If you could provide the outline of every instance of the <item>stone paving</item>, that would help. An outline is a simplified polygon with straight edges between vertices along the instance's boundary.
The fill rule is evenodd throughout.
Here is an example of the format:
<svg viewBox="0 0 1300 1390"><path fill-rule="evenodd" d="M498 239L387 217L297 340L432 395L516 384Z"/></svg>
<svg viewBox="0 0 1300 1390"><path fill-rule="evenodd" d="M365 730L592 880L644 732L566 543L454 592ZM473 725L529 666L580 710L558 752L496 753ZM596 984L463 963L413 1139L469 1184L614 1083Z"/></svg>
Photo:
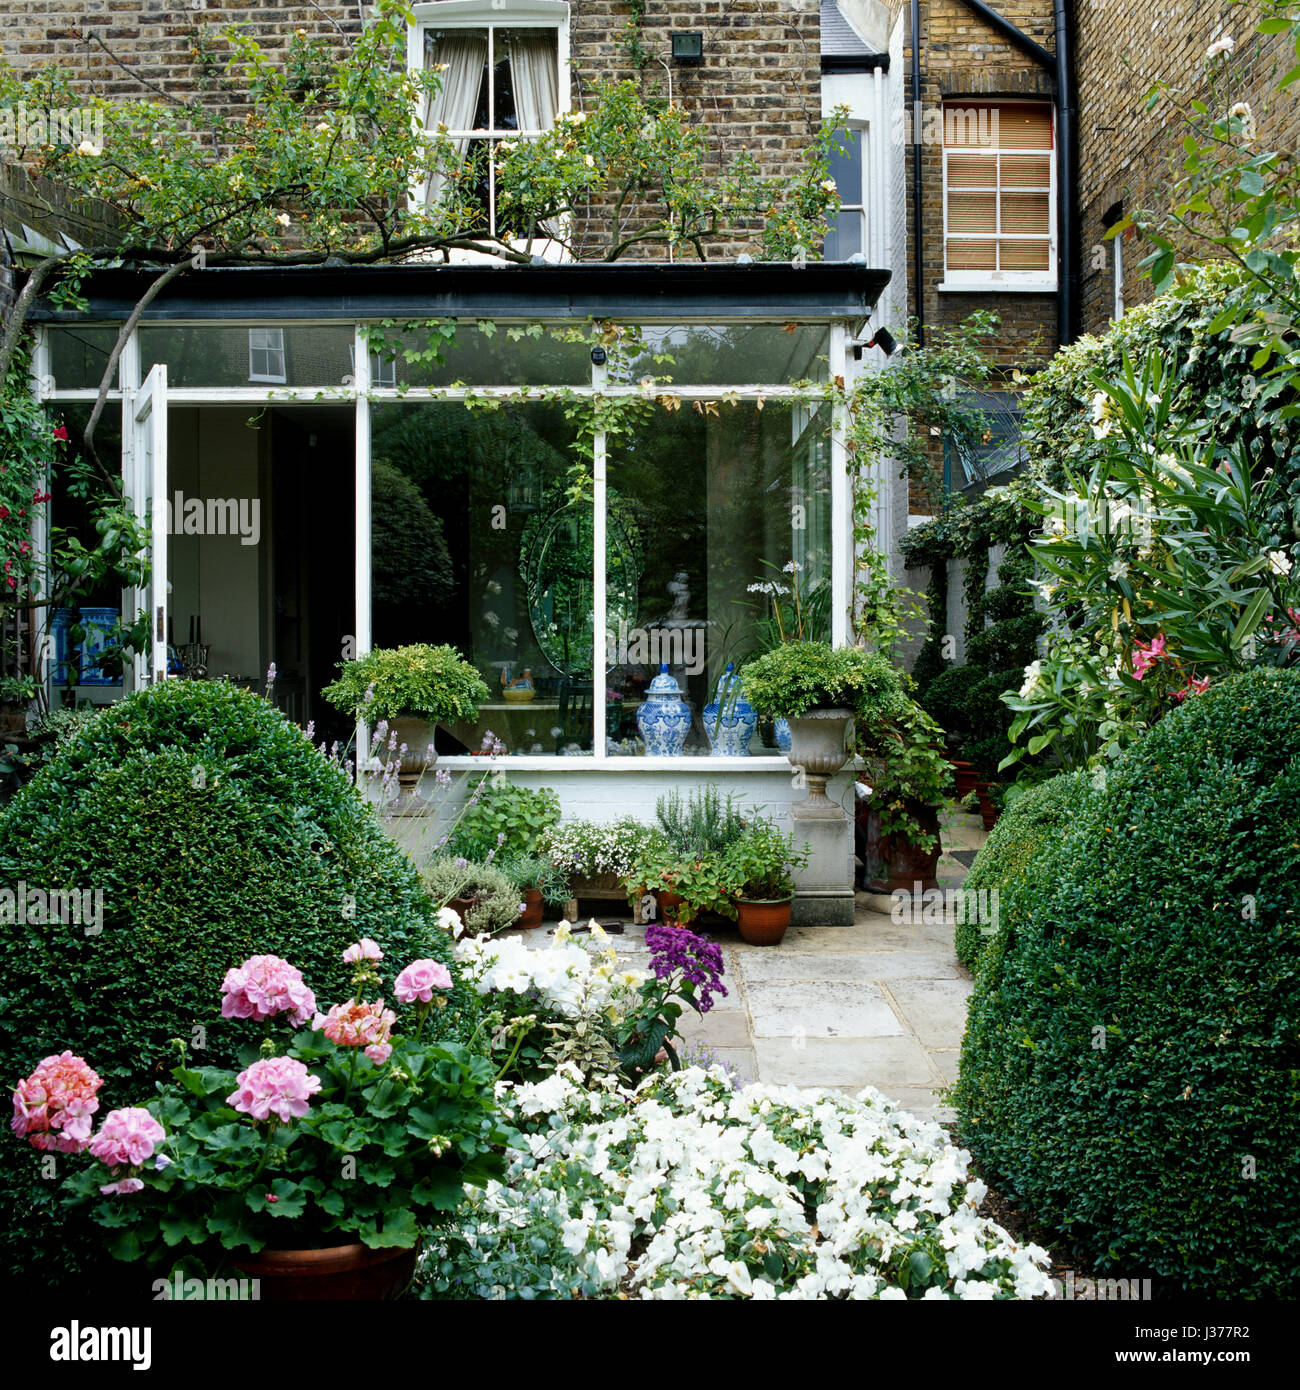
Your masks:
<svg viewBox="0 0 1300 1390"><path fill-rule="evenodd" d="M689 1060L700 1060L705 1049L745 1080L856 1091L869 1084L917 1115L945 1120L952 1118L939 1093L955 1079L971 979L954 955L951 912L944 921L910 924L893 922L888 899L860 893L853 926L791 928L779 947L754 948L743 943L734 929L711 930L723 948L729 994L702 1018L691 1013L681 1021ZM970 859L986 838L977 817L950 811L942 828L943 849L938 874L941 889L960 886ZM626 921L615 943L630 967L640 966L645 930ZM541 946L541 932L524 934Z"/></svg>

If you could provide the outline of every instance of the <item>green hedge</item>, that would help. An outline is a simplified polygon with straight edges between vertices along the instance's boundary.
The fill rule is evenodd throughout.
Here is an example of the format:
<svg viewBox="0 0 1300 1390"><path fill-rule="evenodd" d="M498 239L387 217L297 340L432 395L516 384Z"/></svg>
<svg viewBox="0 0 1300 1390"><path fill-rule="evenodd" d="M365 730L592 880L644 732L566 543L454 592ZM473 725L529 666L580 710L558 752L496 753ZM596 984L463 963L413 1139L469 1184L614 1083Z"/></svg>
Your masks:
<svg viewBox="0 0 1300 1390"><path fill-rule="evenodd" d="M102 932L91 936L77 923L0 925L0 1061L7 1079L27 1074L43 1056L68 1048L83 1056L104 1078L100 1111L140 1102L177 1056L169 1040L203 1030L204 1049L190 1054L207 1065L229 1064L239 1043L260 1035L255 1024L220 1018L220 984L227 969L256 953L280 954L297 966L322 1005L346 997L350 983L341 950L366 935L384 949L386 978L419 955L451 961L451 944L415 871L338 768L265 700L221 682L167 682L114 705L72 737L0 815L0 885L103 890ZM33 1229L32 1195L47 1196L52 1184L35 1182L36 1153L12 1138L3 1145L4 1252L10 1269L49 1263L50 1232ZM436 1016L444 1033L465 1036L478 1014L471 987L458 984L449 1007Z"/></svg>
<svg viewBox="0 0 1300 1390"><path fill-rule="evenodd" d="M1300 673L1258 671L1231 678L1167 717L1109 768L1105 788L1088 797L1054 846L1035 859L1024 878L1025 910L987 953L972 999L956 1092L961 1142L977 1155L990 1180L1084 1250L1104 1275L1152 1275L1164 1292L1192 1291L1204 1296L1282 1297L1300 1287L1300 950Z"/></svg>
<svg viewBox="0 0 1300 1390"><path fill-rule="evenodd" d="M1032 862L1061 832L1078 811L1090 788L1088 773L1064 773L1023 791L1002 813L963 883L966 890L998 892L998 931L1010 930L1020 899L1018 890ZM956 926L954 944L959 961L974 973L991 935L982 933L979 922L971 921Z"/></svg>

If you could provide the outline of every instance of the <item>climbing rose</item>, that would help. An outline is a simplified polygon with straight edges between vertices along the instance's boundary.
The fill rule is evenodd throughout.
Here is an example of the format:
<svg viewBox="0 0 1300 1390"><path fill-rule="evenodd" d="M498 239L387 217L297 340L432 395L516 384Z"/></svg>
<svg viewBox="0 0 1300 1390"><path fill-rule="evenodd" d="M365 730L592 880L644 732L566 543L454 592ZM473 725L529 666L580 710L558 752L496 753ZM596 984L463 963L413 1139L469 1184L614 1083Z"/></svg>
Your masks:
<svg viewBox="0 0 1300 1390"><path fill-rule="evenodd" d="M20 1136L26 1136L37 1149L69 1153L81 1152L89 1141L93 1115L99 1105L96 1094L103 1081L83 1059L65 1051L44 1058L31 1075L19 1083L13 1094L12 1130Z"/></svg>
<svg viewBox="0 0 1300 1390"><path fill-rule="evenodd" d="M309 1073L303 1063L293 1058L262 1058L237 1076L238 1089L226 1099L234 1108L260 1121L275 1117L285 1122L306 1116L311 1096L321 1089L322 1082L318 1076Z"/></svg>
<svg viewBox="0 0 1300 1390"><path fill-rule="evenodd" d="M252 1018L261 1022L283 1012L289 1012L294 1025L301 1026L311 1019L317 1009L314 994L305 984L299 971L281 958L271 955L256 955L227 973L221 988L223 993L222 1016L229 1018Z"/></svg>
<svg viewBox="0 0 1300 1390"><path fill-rule="evenodd" d="M316 1019L316 1026L322 1029L327 1037L340 1046L359 1046L367 1048L387 1043L396 1015L384 1006L381 1000L370 1002L349 1001L333 1007L325 1017Z"/></svg>
<svg viewBox="0 0 1300 1390"><path fill-rule="evenodd" d="M427 959L420 959L407 966L398 976L394 984L394 993L400 1002L408 1005L418 1000L428 1003L432 1000L434 989L451 989L453 983L447 967L439 962Z"/></svg>
<svg viewBox="0 0 1300 1390"><path fill-rule="evenodd" d="M143 1107L129 1107L111 1111L105 1118L98 1132L89 1144L89 1152L112 1168L121 1166L138 1167L153 1155L155 1147L166 1136L163 1126Z"/></svg>
<svg viewBox="0 0 1300 1390"><path fill-rule="evenodd" d="M343 959L345 963L355 963L363 960L382 960L382 952L376 943L370 938L362 938L359 942L347 948L343 953Z"/></svg>

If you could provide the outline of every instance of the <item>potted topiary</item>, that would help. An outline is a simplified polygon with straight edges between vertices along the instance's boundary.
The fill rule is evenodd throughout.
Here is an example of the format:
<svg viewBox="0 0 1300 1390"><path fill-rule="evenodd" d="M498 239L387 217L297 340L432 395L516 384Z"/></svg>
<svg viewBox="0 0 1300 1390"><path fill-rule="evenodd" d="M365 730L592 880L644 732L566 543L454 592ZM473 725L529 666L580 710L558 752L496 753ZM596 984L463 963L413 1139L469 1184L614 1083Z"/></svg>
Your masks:
<svg viewBox="0 0 1300 1390"><path fill-rule="evenodd" d="M386 721L392 751L400 753L398 779L402 788L414 787L424 770L436 760L433 744L433 724L477 719L479 704L488 698L489 690L476 669L453 647L416 644L393 649L377 649L358 659L340 663L340 676L321 691L322 697L337 708L373 726Z"/></svg>
<svg viewBox="0 0 1300 1390"><path fill-rule="evenodd" d="M919 705L901 693L882 716L858 721L857 748L868 767L860 777L871 789L860 806L858 851L869 891L911 890L918 881L924 890L937 887L936 873L940 849L938 813L953 792L953 767L944 752L942 730Z"/></svg>
<svg viewBox="0 0 1300 1390"><path fill-rule="evenodd" d="M741 939L754 947L780 944L789 925L795 888L794 873L808 861L810 851L806 845L796 845L792 834L782 834L771 821L759 820L749 826L742 837L731 844L720 856L720 876L734 904Z"/></svg>
<svg viewBox="0 0 1300 1390"><path fill-rule="evenodd" d="M826 780L842 766L848 756L847 738L855 716L871 716L896 698L900 688L898 674L885 657L854 647L835 648L823 641L788 641L752 659L740 675L746 696L759 710L787 719L792 734L788 760L805 771L809 794L798 806L802 818L840 819L844 813L826 796Z"/></svg>
<svg viewBox="0 0 1300 1390"><path fill-rule="evenodd" d="M26 729L29 703L36 697L37 685L33 676L11 676L0 679L0 733L23 733Z"/></svg>
<svg viewBox="0 0 1300 1390"><path fill-rule="evenodd" d="M13 1129L37 1148L91 1158L64 1181L64 1205L87 1211L115 1259L146 1262L150 1283L158 1273L180 1277L178 1262L188 1256L207 1272L228 1263L260 1282L260 1298L282 1300L394 1298L410 1280L423 1236L463 1202L465 1184L480 1186L504 1171L493 1092L494 1064L462 1044L422 1041L428 1018L444 1007L454 981L446 966L432 959L413 960L392 982L397 1005L409 1012L409 1027L380 995L380 947L366 937L342 953L355 966L352 997L322 1013L299 971L281 957L257 954L226 974L221 1014L266 1023L266 1039L240 1056L240 1070L185 1065L185 1056L147 1104L111 1110L99 1117L101 1077L69 1050L45 1059L15 1090Z"/></svg>

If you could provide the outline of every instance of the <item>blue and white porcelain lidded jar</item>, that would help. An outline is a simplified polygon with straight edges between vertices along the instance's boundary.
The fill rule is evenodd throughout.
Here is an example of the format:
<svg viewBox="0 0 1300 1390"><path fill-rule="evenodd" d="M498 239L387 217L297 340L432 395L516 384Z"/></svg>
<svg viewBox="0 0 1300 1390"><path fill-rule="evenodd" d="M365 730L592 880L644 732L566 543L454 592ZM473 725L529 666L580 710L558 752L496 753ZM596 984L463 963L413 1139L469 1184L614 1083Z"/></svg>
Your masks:
<svg viewBox="0 0 1300 1390"><path fill-rule="evenodd" d="M757 725L757 712L740 692L739 680L733 663L729 663L716 685L713 700L704 708L702 722L712 745L711 757L749 757L749 744Z"/></svg>
<svg viewBox="0 0 1300 1390"><path fill-rule="evenodd" d="M638 709L636 719L639 732L644 743L647 756L668 757L681 756L684 744L691 725L691 711L682 699L680 687L669 671L666 663L660 663L660 674L651 681L645 699Z"/></svg>

